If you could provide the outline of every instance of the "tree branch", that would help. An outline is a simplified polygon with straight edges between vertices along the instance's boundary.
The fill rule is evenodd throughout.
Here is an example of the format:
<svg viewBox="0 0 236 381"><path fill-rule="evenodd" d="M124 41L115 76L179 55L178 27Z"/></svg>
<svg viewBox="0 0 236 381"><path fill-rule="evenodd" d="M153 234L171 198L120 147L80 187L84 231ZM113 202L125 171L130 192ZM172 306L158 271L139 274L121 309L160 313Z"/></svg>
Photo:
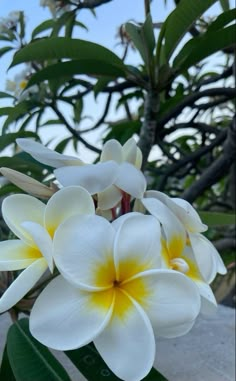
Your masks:
<svg viewBox="0 0 236 381"><path fill-rule="evenodd" d="M171 111L168 112L158 119L158 124L161 128L173 118L177 117L182 111L185 107L192 106L197 100L202 98L204 97L219 96L223 96L223 97L227 96L228 99L233 99L236 95L236 89L231 87L225 88L220 87L222 88L213 88L209 89L199 92L194 92L194 93L187 96L178 104L174 107L173 107Z"/></svg>
<svg viewBox="0 0 236 381"><path fill-rule="evenodd" d="M192 202L204 192L208 188L209 188L228 173L229 169L235 160L236 150L236 119L234 118L232 125L228 129L227 138L224 145L224 149L222 155L215 161L206 170L199 179L186 190L183 192L182 197L183 198L190 202Z"/></svg>

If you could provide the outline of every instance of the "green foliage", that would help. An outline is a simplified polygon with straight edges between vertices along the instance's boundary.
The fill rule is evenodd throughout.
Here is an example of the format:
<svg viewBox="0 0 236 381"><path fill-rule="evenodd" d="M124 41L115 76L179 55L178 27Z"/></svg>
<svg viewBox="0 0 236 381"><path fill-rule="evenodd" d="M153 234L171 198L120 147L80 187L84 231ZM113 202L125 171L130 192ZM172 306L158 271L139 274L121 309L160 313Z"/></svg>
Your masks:
<svg viewBox="0 0 236 381"><path fill-rule="evenodd" d="M73 363L88 380L93 381L122 381L116 376L115 376L107 366L97 351L93 344L90 344L82 348L72 351L66 351L65 353ZM167 381L166 378L153 368L150 372L142 381Z"/></svg>
<svg viewBox="0 0 236 381"><path fill-rule="evenodd" d="M62 366L51 353L49 350L32 337L30 333L28 319L21 319L10 327L7 337L7 352L8 360L16 381L40 381L44 380L57 381L69 381L71 380ZM6 372L9 368L6 357L2 365L2 372Z"/></svg>

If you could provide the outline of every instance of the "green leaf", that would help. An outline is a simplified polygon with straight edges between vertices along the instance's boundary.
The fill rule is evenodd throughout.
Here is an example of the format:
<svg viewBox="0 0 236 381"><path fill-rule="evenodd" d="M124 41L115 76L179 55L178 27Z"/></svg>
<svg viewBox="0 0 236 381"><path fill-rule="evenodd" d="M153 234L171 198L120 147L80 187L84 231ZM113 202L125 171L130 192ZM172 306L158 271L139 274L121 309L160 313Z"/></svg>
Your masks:
<svg viewBox="0 0 236 381"><path fill-rule="evenodd" d="M1 116L10 115L8 114L12 111L12 107L1 107L0 110L0 118Z"/></svg>
<svg viewBox="0 0 236 381"><path fill-rule="evenodd" d="M33 39L39 34L45 31L53 28L55 23L55 21L50 19L45 21L40 24L33 30L31 38Z"/></svg>
<svg viewBox="0 0 236 381"><path fill-rule="evenodd" d="M153 55L153 51L155 46L155 38L153 28L152 19L150 15L148 15L147 18L142 26L136 24L132 22L127 22L129 23L125 24L125 29L135 46L139 52L144 62L148 67L149 65Z"/></svg>
<svg viewBox="0 0 236 381"><path fill-rule="evenodd" d="M215 31L222 28L228 24L236 19L236 10L235 8L221 14L209 25L207 33Z"/></svg>
<svg viewBox="0 0 236 381"><path fill-rule="evenodd" d="M6 53L14 49L12 48L14 47L9 46L5 46L7 47L0 48L0 57L1 57Z"/></svg>
<svg viewBox="0 0 236 381"><path fill-rule="evenodd" d="M224 11L228 11L230 9L230 5L229 0L219 0L220 3L223 10Z"/></svg>
<svg viewBox="0 0 236 381"><path fill-rule="evenodd" d="M19 23L20 25L20 34L19 34L21 39L23 39L25 36L25 23L24 12L20 11Z"/></svg>
<svg viewBox="0 0 236 381"><path fill-rule="evenodd" d="M114 79L111 77L102 77L100 78L99 78L94 86L94 88L93 88L95 99L101 91L108 85L108 83L112 81Z"/></svg>
<svg viewBox="0 0 236 381"><path fill-rule="evenodd" d="M116 66L113 66L106 62L102 60L96 59L91 60L75 60L67 62L58 63L53 65L51 65L32 75L27 85L27 88L35 84L37 84L43 81L56 79L60 76L60 80L66 82L72 77L79 74L84 74L96 76L109 76L115 78L120 77L124 77L125 75L124 71L120 68Z"/></svg>
<svg viewBox="0 0 236 381"><path fill-rule="evenodd" d="M19 103L16 106L9 108L8 113L8 117L5 122L2 128L2 134L4 134L10 124L18 120L19 118L24 116L35 107L36 107L34 103L31 101L23 101Z"/></svg>
<svg viewBox="0 0 236 381"><path fill-rule="evenodd" d="M5 381L16 381L16 378L15 378L10 365L6 347L6 345L4 349L2 361L0 369L0 380ZM2 196L1 192L2 188L0 188L0 195Z"/></svg>
<svg viewBox="0 0 236 381"><path fill-rule="evenodd" d="M181 0L175 9L168 17L162 27L165 31L164 36L165 39L164 50L167 62L177 46L179 42L188 31L194 22L212 5L217 1L215 0Z"/></svg>
<svg viewBox="0 0 236 381"><path fill-rule="evenodd" d="M117 56L111 51L104 47L98 44L83 40L67 38L68 37L55 37L51 38L45 38L38 41L32 42L17 52L14 57L12 62L11 67L24 62L37 61L43 61L53 59L61 59L65 58L81 60L87 60L91 61L95 59L96 60L105 62L109 65L120 68L124 71L125 67L121 59Z"/></svg>
<svg viewBox="0 0 236 381"><path fill-rule="evenodd" d="M204 35L190 40L182 49L179 53L174 60L173 64L173 68L177 72L181 72L185 70L194 65L200 61L213 54L227 47L235 45L236 25L233 25L226 28L212 32L207 33Z"/></svg>
<svg viewBox="0 0 236 381"><path fill-rule="evenodd" d="M84 376L90 381L121 381L107 366L97 351L93 344L90 344L86 346L76 350L70 351L66 351L64 352ZM150 372L142 381L168 381L158 371L153 368Z"/></svg>
<svg viewBox="0 0 236 381"><path fill-rule="evenodd" d="M210 212L200 211L198 212L202 220L206 225L211 226L218 226L231 225L235 225L236 221L236 217L235 214L224 213L220 212Z"/></svg>
<svg viewBox="0 0 236 381"><path fill-rule="evenodd" d="M28 319L25 318L18 321L10 327L7 337L7 351L9 359L16 381L40 381L44 380L57 381L71 381L65 370L47 348L34 339L30 333Z"/></svg>
<svg viewBox="0 0 236 381"><path fill-rule="evenodd" d="M141 126L141 121L139 120L135 120L129 121L125 120L124 122L123 120L111 124L109 125L108 130L109 131L105 137L104 138L104 142L111 139L116 139L122 144L123 144L136 133L139 134Z"/></svg>
<svg viewBox="0 0 236 381"><path fill-rule="evenodd" d="M0 143L0 151L4 149L8 146L13 143L15 143L17 138L30 138L30 137L38 139L38 135L36 133L29 131L18 131L20 132L10 133L6 134L1 136Z"/></svg>
<svg viewBox="0 0 236 381"><path fill-rule="evenodd" d="M8 93L0 91L0 98L11 98L15 99L16 98L12 95Z"/></svg>

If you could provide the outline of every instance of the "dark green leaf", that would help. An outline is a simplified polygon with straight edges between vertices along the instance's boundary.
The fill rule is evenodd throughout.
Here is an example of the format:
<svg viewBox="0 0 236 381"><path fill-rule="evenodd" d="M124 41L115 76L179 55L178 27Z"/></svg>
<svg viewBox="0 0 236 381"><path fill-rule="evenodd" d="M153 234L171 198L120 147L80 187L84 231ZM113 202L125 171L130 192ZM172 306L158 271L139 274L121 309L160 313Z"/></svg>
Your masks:
<svg viewBox="0 0 236 381"><path fill-rule="evenodd" d="M0 91L0 98L11 98L15 99L16 98L12 95L8 93Z"/></svg>
<svg viewBox="0 0 236 381"><path fill-rule="evenodd" d="M200 37L195 38L189 41L182 49L178 54L175 59L173 63L173 67L175 70L180 72L187 69L200 61L213 54L227 47L235 45L236 25L232 25L222 30L218 30L211 33L210 32Z"/></svg>
<svg viewBox="0 0 236 381"><path fill-rule="evenodd" d="M5 347L3 354L2 363L1 362L0 373L0 380L5 381L16 381L16 378L15 378L10 365L7 352L7 348ZM2 196L1 192L2 188L0 188L0 196Z"/></svg>
<svg viewBox="0 0 236 381"><path fill-rule="evenodd" d="M32 61L43 61L53 59L60 59L67 58L81 60L87 60L91 61L94 59L105 62L110 65L112 65L121 69L124 71L124 65L121 59L117 56L111 51L104 47L98 44L83 40L67 38L65 37L55 37L49 38L42 39L38 41L32 42L17 52L14 57L12 62L11 67L16 65L20 63Z"/></svg>
<svg viewBox="0 0 236 381"><path fill-rule="evenodd" d="M65 370L47 348L34 339L30 333L28 319L21 319L11 326L8 332L7 341L7 351L9 359L16 381L40 381L44 380L57 381L71 381Z"/></svg>
<svg viewBox="0 0 236 381"><path fill-rule="evenodd" d="M132 22L128 22L125 26L125 29L127 33L131 39L133 43L139 52L143 60L146 64L147 66L149 65L153 55L153 51L155 46L155 38L153 30L152 18L149 14L148 16L143 25L143 26L138 25Z"/></svg>
<svg viewBox="0 0 236 381"><path fill-rule="evenodd" d="M222 28L228 24L236 19L236 9L232 9L230 10L225 12L221 14L212 22L208 28L208 32L207 33L215 31Z"/></svg>
<svg viewBox="0 0 236 381"><path fill-rule="evenodd" d="M99 78L94 86L94 88L93 88L95 99L99 93L108 85L108 83L112 81L114 79L111 77L101 77L103 78Z"/></svg>
<svg viewBox="0 0 236 381"><path fill-rule="evenodd" d="M81 98L77 100L74 106L74 121L78 123L79 122L80 122L83 110L83 99Z"/></svg>
<svg viewBox="0 0 236 381"><path fill-rule="evenodd" d="M89 345L73 351L66 351L65 353L73 363L86 378L90 381L121 381L107 366L97 351L93 344L89 344ZM152 368L151 372L142 381L168 381L158 371Z"/></svg>
<svg viewBox="0 0 236 381"><path fill-rule="evenodd" d="M18 132L5 134L1 136L0 143L0 151L4 149L11 144L15 142L17 138L31 138L29 137L36 138L37 140L38 136L36 133L29 131L20 131Z"/></svg>
<svg viewBox="0 0 236 381"><path fill-rule="evenodd" d="M8 114L12 111L12 107L4 107L0 108L0 118L1 116L10 115Z"/></svg>
<svg viewBox="0 0 236 381"><path fill-rule="evenodd" d="M21 189L16 186L12 184L4 184L6 185L1 185L0 190L0 197L10 194L15 193L24 193ZM6 380L2 377L1 379L1 369L0 371L0 380ZM8 378L5 379L8 381Z"/></svg>
<svg viewBox="0 0 236 381"><path fill-rule="evenodd" d="M126 121L128 120L124 121L119 121L110 125L108 128L108 132L104 139L104 141L106 141L112 139L116 139L122 144L123 144L131 137L136 133L139 133L141 126L141 121L139 120Z"/></svg>
<svg viewBox="0 0 236 381"><path fill-rule="evenodd" d="M29 101L23 101L19 103L16 106L9 108L11 110L8 110L8 117L5 122L2 128L2 134L4 134L10 124L18 120L19 118L24 116L35 107L35 104L33 102Z"/></svg>
<svg viewBox="0 0 236 381"><path fill-rule="evenodd" d="M230 9L230 7L229 0L219 0L222 8L224 12L225 11L226 11Z"/></svg>
<svg viewBox="0 0 236 381"><path fill-rule="evenodd" d="M1 57L6 53L14 49L12 48L14 47L9 46L5 46L7 47L0 48L0 57Z"/></svg>
<svg viewBox="0 0 236 381"><path fill-rule="evenodd" d="M39 34L42 32L46 31L44 30L52 29L55 23L55 21L50 19L48 20L47 20L38 25L33 31L32 33L32 37L31 38L33 39Z"/></svg>
<svg viewBox="0 0 236 381"><path fill-rule="evenodd" d="M20 28L20 32L19 34L21 39L23 39L25 36L25 23L24 12L21 11L20 14L19 20Z"/></svg>
<svg viewBox="0 0 236 381"><path fill-rule="evenodd" d="M80 74L84 74L96 76L111 76L115 78L120 77L124 77L125 75L123 70L117 66L113 66L106 62L98 59L94 59L92 60L75 60L67 62L58 63L54 65L51 65L44 69L43 69L32 76L29 81L27 87L37 84L43 81L57 79L59 76L61 81L67 82L74 75Z"/></svg>
<svg viewBox="0 0 236 381"><path fill-rule="evenodd" d="M71 13L70 16L67 21L65 25L65 37L71 37L73 32L74 22L75 24L75 14L73 13Z"/></svg>
<svg viewBox="0 0 236 381"><path fill-rule="evenodd" d="M182 38L188 31L194 22L212 5L217 1L215 0L181 0L174 11L169 15L162 27L166 30L164 34L165 40L164 49L166 60L170 57L177 46L179 42Z"/></svg>
<svg viewBox="0 0 236 381"><path fill-rule="evenodd" d="M211 226L218 226L231 225L235 225L236 222L236 218L235 214L224 213L220 212L209 212L202 211L198 212L202 220L206 225Z"/></svg>

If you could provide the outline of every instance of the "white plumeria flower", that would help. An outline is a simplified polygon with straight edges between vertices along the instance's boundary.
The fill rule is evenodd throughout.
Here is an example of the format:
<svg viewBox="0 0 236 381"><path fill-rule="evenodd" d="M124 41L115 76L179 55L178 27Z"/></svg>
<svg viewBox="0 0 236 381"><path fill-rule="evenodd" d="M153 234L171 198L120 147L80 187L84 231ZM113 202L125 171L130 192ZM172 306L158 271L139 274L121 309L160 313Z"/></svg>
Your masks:
<svg viewBox="0 0 236 381"><path fill-rule="evenodd" d="M99 216L76 216L69 219L57 229L54 239L54 258L61 275L54 279L42 292L35 302L30 318L31 333L43 344L59 350L67 350L79 348L93 341L97 349L110 369L121 379L127 381L139 381L147 375L153 365L155 354L154 331L157 336L174 337L184 334L190 330L200 310L200 297L196 285L182 274L174 271L160 269L160 225L154 217L130 213L129 218L125 218L120 224L116 222L116 229L105 219Z"/></svg>
<svg viewBox="0 0 236 381"><path fill-rule="evenodd" d="M154 198L160 201L166 205L175 215L180 221L183 225L187 233L187 238L190 242L196 258L196 260L203 274L205 280L209 283L211 283L215 277L217 273L224 275L227 271L225 266L219 254L211 242L204 236L200 233L205 231L208 229L207 225L203 224L198 214L194 208L186 200L179 198L171 198L161 192L155 191L145 191L145 197L150 198ZM208 265L206 267L206 261L209 261ZM209 274L207 269L211 272Z"/></svg>
<svg viewBox="0 0 236 381"><path fill-rule="evenodd" d="M94 204L91 197L85 189L78 187L68 187L59 191L52 196L46 205L42 202L32 196L21 194L8 196L3 202L2 209L2 214L5 221L11 230L19 239L11 240L0 242L0 271L11 271L24 269L5 292L0 299L0 313L9 309L22 299L35 284L48 268L52 273L54 266L52 252L52 238L56 229L62 221L76 214L94 214Z"/></svg>
<svg viewBox="0 0 236 381"><path fill-rule="evenodd" d="M225 268L219 255L214 247L205 237L198 233L187 233L185 228L181 223L173 212L165 205L160 201L154 198L145 198L141 201L150 214L157 218L157 219L162 225L163 236L162 239L162 251L163 267L172 269L180 272L188 276L191 280L195 282L199 289L200 294L202 298L202 305L201 312L206 313L210 313L215 310L217 304L213 293L209 285L215 277L217 272L224 273ZM219 263L222 263L220 267Z"/></svg>
<svg viewBox="0 0 236 381"><path fill-rule="evenodd" d="M31 75L31 70L29 66L21 72L16 75L15 76L13 81L11 80L7 80L6 83L5 90L14 93L15 97L20 101L21 101L29 97L30 95L38 93L39 89L37 85L34 85L30 87L26 90L25 89L28 83L30 75Z"/></svg>
<svg viewBox="0 0 236 381"><path fill-rule="evenodd" d="M40 5L44 7L48 7L53 17L55 18L65 12L70 10L70 5L68 4L64 4L63 6L63 1L55 0L40 0Z"/></svg>
<svg viewBox="0 0 236 381"><path fill-rule="evenodd" d="M87 164L76 158L58 153L51 150L38 143L28 139L21 138L16 140L21 148L43 164L50 165L57 168L54 172L56 177L61 184L66 187L72 185L79 185L87 189L91 195L98 194L98 209L105 210L115 207L120 201L124 193L136 198L142 198L146 187L146 181L144 176L140 170L142 159L142 155L140 149L138 148L134 139L128 140L123 147L117 141L113 140L108 141L104 146L101 156L101 161L96 164Z"/></svg>

